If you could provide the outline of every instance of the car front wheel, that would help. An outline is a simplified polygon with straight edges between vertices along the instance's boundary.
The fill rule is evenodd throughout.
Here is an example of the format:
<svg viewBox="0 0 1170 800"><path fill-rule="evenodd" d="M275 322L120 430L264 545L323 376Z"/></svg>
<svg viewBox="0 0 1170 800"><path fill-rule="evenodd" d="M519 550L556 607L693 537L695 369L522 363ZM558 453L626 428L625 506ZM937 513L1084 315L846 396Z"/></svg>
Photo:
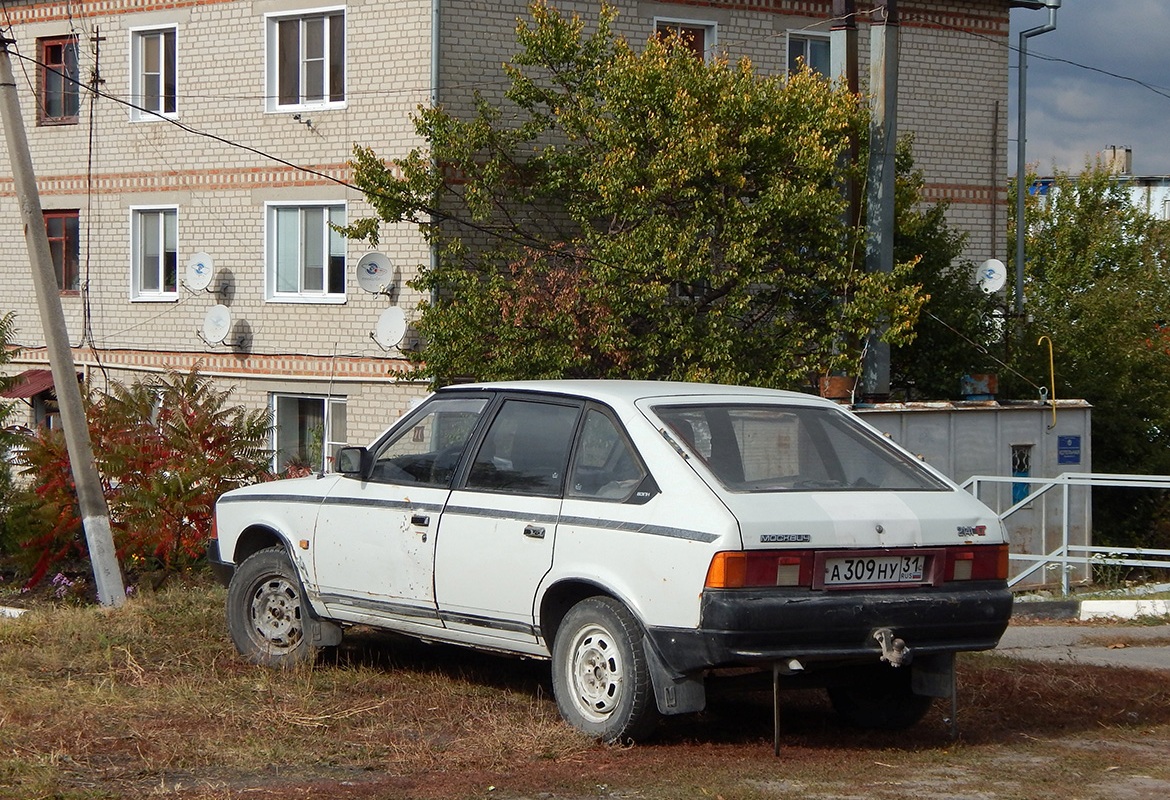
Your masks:
<svg viewBox="0 0 1170 800"><path fill-rule="evenodd" d="M579 602L569 610L558 629L553 646L552 676L554 695L562 717L575 727L606 742L635 740L646 735L656 724L658 717L644 647L644 635L637 621L624 605L611 597L595 596Z"/></svg>
<svg viewBox="0 0 1170 800"><path fill-rule="evenodd" d="M271 547L257 552L243 561L235 572L228 589L227 608L228 628L237 650L250 662L267 666L286 667L309 661L315 657L316 647L312 644L311 627L313 623L306 605L300 580L288 556L282 547Z"/></svg>

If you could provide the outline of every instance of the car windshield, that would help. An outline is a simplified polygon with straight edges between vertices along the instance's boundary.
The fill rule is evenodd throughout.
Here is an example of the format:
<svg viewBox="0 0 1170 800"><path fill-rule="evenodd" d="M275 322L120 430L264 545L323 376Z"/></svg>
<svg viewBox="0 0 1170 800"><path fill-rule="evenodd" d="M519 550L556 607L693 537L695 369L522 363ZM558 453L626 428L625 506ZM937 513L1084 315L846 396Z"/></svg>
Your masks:
<svg viewBox="0 0 1170 800"><path fill-rule="evenodd" d="M877 490L949 490L948 486L916 462L843 413L827 408L757 404L662 405L652 407L669 432L697 454L727 489L747 492Z"/></svg>

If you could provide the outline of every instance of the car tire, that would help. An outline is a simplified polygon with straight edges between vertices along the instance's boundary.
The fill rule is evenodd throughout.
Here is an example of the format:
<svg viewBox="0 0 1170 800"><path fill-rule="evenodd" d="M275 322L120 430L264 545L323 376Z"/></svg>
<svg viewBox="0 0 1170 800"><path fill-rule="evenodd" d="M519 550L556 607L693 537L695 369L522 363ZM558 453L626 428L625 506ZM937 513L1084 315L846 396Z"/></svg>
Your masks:
<svg viewBox="0 0 1170 800"><path fill-rule="evenodd" d="M239 653L252 663L267 666L284 668L311 661L316 657L317 648L313 644L313 620L305 602L302 584L284 548L277 546L258 551L243 561L236 570L229 585L227 603L227 618L230 635Z"/></svg>
<svg viewBox="0 0 1170 800"><path fill-rule="evenodd" d="M576 728L605 742L626 742L643 738L653 729L659 718L645 652L644 634L638 622L624 605L611 597L595 596L579 602L570 609L559 626L554 640L552 670L553 691L561 716Z"/></svg>
<svg viewBox="0 0 1170 800"><path fill-rule="evenodd" d="M849 683L831 686L827 690L834 710L841 718L854 727L885 730L901 730L911 727L922 719L932 705L932 697L914 694L911 684L912 673L909 667L893 667L883 664L857 671Z"/></svg>

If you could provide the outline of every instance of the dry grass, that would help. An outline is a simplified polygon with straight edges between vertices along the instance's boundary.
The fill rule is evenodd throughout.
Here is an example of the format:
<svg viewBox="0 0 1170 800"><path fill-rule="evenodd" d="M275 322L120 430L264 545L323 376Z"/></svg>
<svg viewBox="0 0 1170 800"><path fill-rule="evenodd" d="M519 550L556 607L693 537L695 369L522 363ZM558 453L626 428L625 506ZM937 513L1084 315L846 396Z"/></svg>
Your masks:
<svg viewBox="0 0 1170 800"><path fill-rule="evenodd" d="M1170 686L1165 673L1127 672L1079 666L1026 664L989 655L963 658L960 673L960 740L951 742L939 708L920 725L905 734L865 733L842 728L817 692L793 692L783 697L784 752L779 760L772 756L770 694L760 685L713 686L707 713L667 720L652 743L610 748L585 739L561 722L548 692L548 665L422 644L361 629L350 631L342 647L313 666L278 673L237 660L225 633L222 589L197 587L140 596L118 611L76 607L36 610L18 620L0 620L0 798L113 798L137 797L524 798L804 798L1121 798L1170 796Z"/></svg>

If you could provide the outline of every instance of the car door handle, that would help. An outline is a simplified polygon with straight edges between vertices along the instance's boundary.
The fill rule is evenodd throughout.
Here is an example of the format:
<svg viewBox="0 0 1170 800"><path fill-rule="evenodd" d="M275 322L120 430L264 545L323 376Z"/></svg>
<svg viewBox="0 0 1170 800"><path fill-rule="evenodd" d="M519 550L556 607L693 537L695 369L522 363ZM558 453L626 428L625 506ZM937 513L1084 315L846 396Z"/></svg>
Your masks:
<svg viewBox="0 0 1170 800"><path fill-rule="evenodd" d="M422 514L413 514L411 518L411 524L424 527L429 526L429 516Z"/></svg>
<svg viewBox="0 0 1170 800"><path fill-rule="evenodd" d="M532 525L527 525L523 532L526 537L537 539L543 539L545 536L545 528L540 526Z"/></svg>

